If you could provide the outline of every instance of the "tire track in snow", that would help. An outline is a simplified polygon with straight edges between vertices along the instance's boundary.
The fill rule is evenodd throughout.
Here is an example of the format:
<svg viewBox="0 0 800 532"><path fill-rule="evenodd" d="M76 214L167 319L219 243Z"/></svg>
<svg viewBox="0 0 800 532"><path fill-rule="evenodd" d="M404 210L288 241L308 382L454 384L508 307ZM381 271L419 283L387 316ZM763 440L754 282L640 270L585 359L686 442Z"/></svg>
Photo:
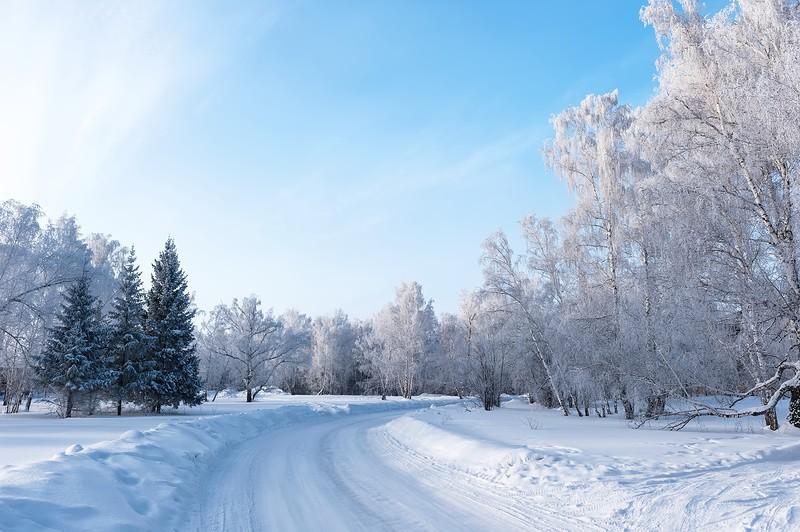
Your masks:
<svg viewBox="0 0 800 532"><path fill-rule="evenodd" d="M420 454L399 442L386 429L375 429L371 436L376 445L384 450L384 460L406 470L415 471L432 490L447 493L450 501L465 508L480 507L493 514L493 521L497 529L532 530L552 530L556 531L573 530L588 531L610 529L597 523L598 512L594 511L592 502L581 504L580 515L575 515L578 505L572 501L573 497L563 491L554 492L548 488L534 489L524 491L483 478L439 463L430 457ZM500 527L496 519L501 515L509 522ZM589 496L586 501L593 501Z"/></svg>
<svg viewBox="0 0 800 532"><path fill-rule="evenodd" d="M206 477L200 494L176 529L185 531L306 530L347 531L408 530L589 530L598 528L586 520L562 515L563 508L549 508L537 498L437 464L392 443L380 427L404 412L383 412L310 420L275 430L231 448L229 454L215 465ZM549 505L557 499L549 496L545 502Z"/></svg>
<svg viewBox="0 0 800 532"><path fill-rule="evenodd" d="M626 511L629 526L642 530L664 531L727 530L796 530L800 511L800 473L796 470L794 461L775 468L775 463L746 461L741 463L678 474L655 475L647 480L629 484L635 489L629 507Z"/></svg>

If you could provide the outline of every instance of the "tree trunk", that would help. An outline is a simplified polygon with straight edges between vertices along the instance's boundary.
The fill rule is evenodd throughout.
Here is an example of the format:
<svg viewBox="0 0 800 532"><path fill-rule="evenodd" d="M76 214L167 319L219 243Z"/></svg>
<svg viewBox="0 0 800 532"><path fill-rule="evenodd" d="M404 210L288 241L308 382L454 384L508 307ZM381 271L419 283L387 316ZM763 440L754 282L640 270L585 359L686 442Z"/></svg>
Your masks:
<svg viewBox="0 0 800 532"><path fill-rule="evenodd" d="M66 418L70 418L72 414L73 406L73 393L70 389L67 394L67 398L64 417Z"/></svg>
<svg viewBox="0 0 800 532"><path fill-rule="evenodd" d="M634 419L635 409L634 402L630 399L623 393L621 399L625 415L625 420L630 420Z"/></svg>
<svg viewBox="0 0 800 532"><path fill-rule="evenodd" d="M246 390L246 402L249 403L253 401L252 389L248 387Z"/></svg>
<svg viewBox="0 0 800 532"><path fill-rule="evenodd" d="M776 412L774 408L771 408L764 413L764 417L766 426L771 430L776 431L779 427Z"/></svg>
<svg viewBox="0 0 800 532"><path fill-rule="evenodd" d="M117 409L116 407L117 412L117 416L121 416L122 410L122 400L120 399L118 399L117 404Z"/></svg>
<svg viewBox="0 0 800 532"><path fill-rule="evenodd" d="M574 396L570 396L570 401L575 409L579 417L582 417L582 412L577 400Z"/></svg>
<svg viewBox="0 0 800 532"><path fill-rule="evenodd" d="M663 415L665 413L666 403L666 397L662 394L657 395L652 395L647 398L647 404L646 417L651 418L656 418Z"/></svg>
<svg viewBox="0 0 800 532"><path fill-rule="evenodd" d="M795 427L800 428L800 388L792 388L791 391L789 407L789 412L787 418L788 422Z"/></svg>
<svg viewBox="0 0 800 532"><path fill-rule="evenodd" d="M31 407L32 399L32 391L29 391L27 395L25 408L25 412L29 412Z"/></svg>

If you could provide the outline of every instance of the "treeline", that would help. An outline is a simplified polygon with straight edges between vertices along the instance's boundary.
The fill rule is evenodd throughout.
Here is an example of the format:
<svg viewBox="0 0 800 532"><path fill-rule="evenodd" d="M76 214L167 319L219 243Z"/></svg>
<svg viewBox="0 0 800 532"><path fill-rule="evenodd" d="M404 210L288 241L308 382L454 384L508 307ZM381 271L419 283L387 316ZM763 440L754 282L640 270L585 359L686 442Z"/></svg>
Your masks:
<svg viewBox="0 0 800 532"><path fill-rule="evenodd" d="M779 427L774 407L782 397L790 397L789 422L800 427L800 272L797 236L798 181L800 170L800 12L797 2L740 0L709 16L703 14L695 1L652 0L641 11L641 20L654 28L661 49L656 90L646 105L636 108L620 103L617 92L590 96L552 118L553 136L543 149L545 160L575 195L575 206L558 222L531 216L522 222L522 252L515 252L502 232L488 238L483 249L484 285L467 296L458 315L436 317L416 285L401 286L396 301L369 321L352 323L341 313L304 324L311 346L294 352L297 363L273 371L288 388L299 382L306 391L328 393L369 391L407 395L422 391L478 394L487 409L497 405L502 391L527 392L532 400L580 415L607 415L618 410L628 419L677 414L676 428L695 416L763 416L770 429ZM210 373L236 375L247 356L230 357L233 348L210 347L208 353L223 353L223 359L208 355ZM240 340L216 313L203 330L211 346ZM738 397L757 396L762 406L737 409ZM697 399L700 394L733 397L727 406ZM679 412L667 410L670 397L690 406ZM222 306L218 315L237 314Z"/></svg>
<svg viewBox="0 0 800 532"><path fill-rule="evenodd" d="M271 310L264 311L258 298L253 296L233 300L230 305L222 304L213 309L201 323L199 333L199 355L202 361L202 374L210 389L217 390L229 388L246 390L246 401L251 401L268 386L275 385L290 393L335 394L395 394L410 398L414 394L424 392L454 392L460 387L440 371L450 367L442 362L439 338L439 324L430 301L424 299L420 284L403 284L398 290L396 299L371 320L354 322L342 311L313 319L293 311L275 317Z"/></svg>

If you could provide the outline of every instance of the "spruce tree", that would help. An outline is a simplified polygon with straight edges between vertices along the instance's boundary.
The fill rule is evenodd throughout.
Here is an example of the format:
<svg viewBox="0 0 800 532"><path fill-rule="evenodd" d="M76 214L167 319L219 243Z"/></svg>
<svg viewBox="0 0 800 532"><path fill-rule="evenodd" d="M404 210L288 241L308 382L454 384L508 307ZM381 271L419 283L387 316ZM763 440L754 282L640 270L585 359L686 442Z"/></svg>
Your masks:
<svg viewBox="0 0 800 532"><path fill-rule="evenodd" d="M180 266L174 242L171 237L154 263L151 279L151 287L147 295L147 316L145 324L146 333L152 338L148 359L152 366L152 374L147 386L149 402L154 412L160 412L162 404L176 407L182 402L189 405L195 405L201 402L201 381L199 375L199 360L195 353L195 340L192 320L195 312L191 305L186 276Z"/></svg>
<svg viewBox="0 0 800 532"><path fill-rule="evenodd" d="M109 351L115 373L115 382L109 395L116 401L117 415L121 415L123 401L142 402L147 385L152 378L153 363L146 357L149 346L149 337L145 332L145 311L144 294L139 268L136 264L135 251L132 247L127 256L120 277L118 291L112 303L112 308L110 312Z"/></svg>
<svg viewBox="0 0 800 532"><path fill-rule="evenodd" d="M104 330L97 302L90 292L88 279L86 274L66 290L61 310L56 317L56 325L50 330L45 349L38 358L35 370L40 382L56 390L61 396L63 403L62 416L71 417L75 403L80 394L91 394L108 387L113 380L113 373L110 369L103 342L104 338Z"/></svg>

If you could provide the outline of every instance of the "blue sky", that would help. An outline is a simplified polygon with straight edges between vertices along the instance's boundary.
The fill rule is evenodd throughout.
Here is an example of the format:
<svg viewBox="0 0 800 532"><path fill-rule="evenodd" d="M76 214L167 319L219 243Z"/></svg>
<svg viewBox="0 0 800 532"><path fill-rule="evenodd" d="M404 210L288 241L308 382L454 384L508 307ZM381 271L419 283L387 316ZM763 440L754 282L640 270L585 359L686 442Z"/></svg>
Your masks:
<svg viewBox="0 0 800 532"><path fill-rule="evenodd" d="M265 306L317 314L340 308L357 317L367 317L392 298L395 285L417 279L439 311L456 311L462 291L480 284L479 243L498 227L516 234L518 221L527 213L556 217L564 213L571 201L564 185L545 170L538 151L549 133L548 117L590 93L619 89L623 100L642 104L651 92L658 50L651 31L638 20L639 1L364 1L224 2L10 2L0 6L0 171L3 196L38 202L52 216L65 212L77 215L85 232L108 232L125 244L136 244L145 271L168 235L174 236L198 304L205 308L238 295L259 294Z"/></svg>

